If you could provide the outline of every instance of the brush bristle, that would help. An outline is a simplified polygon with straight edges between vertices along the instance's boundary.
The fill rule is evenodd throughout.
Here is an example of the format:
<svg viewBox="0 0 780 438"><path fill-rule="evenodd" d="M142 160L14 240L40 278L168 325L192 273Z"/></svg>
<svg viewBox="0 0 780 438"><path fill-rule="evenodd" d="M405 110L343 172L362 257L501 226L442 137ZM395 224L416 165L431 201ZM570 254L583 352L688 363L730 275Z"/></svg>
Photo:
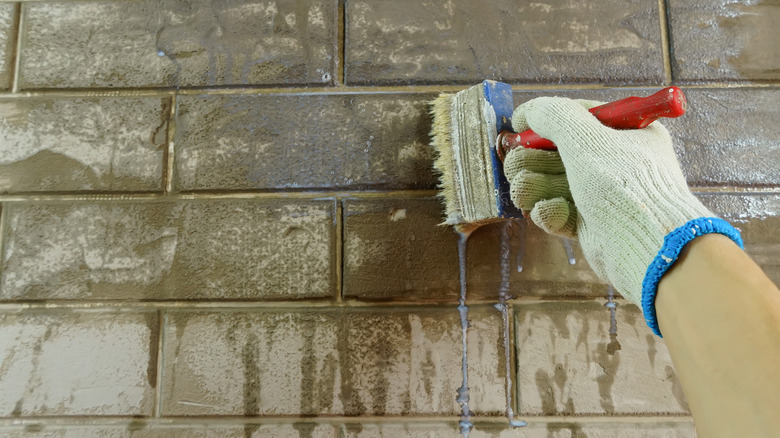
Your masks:
<svg viewBox="0 0 780 438"><path fill-rule="evenodd" d="M444 204L446 217L445 224L457 223L461 214L461 210L456 192L455 170L456 166L451 135L452 129L452 108L453 94L442 94L431 102L431 113L433 117L431 132L431 143L436 154L434 169L439 173L439 196Z"/></svg>

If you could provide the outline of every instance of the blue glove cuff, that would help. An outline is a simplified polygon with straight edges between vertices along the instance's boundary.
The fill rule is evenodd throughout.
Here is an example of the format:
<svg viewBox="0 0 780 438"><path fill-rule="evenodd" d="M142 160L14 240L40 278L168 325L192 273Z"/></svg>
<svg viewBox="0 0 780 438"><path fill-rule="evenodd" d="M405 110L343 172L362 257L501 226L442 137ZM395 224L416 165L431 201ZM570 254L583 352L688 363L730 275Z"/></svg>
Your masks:
<svg viewBox="0 0 780 438"><path fill-rule="evenodd" d="M669 233L664 240L663 246L648 267L643 283L641 304L646 321L655 334L662 338L657 319L656 310L654 305L659 283L662 277L675 262L685 245L697 237L705 234L716 233L724 235L733 240L740 248L744 249L744 245L738 230L722 219L702 217L690 221Z"/></svg>

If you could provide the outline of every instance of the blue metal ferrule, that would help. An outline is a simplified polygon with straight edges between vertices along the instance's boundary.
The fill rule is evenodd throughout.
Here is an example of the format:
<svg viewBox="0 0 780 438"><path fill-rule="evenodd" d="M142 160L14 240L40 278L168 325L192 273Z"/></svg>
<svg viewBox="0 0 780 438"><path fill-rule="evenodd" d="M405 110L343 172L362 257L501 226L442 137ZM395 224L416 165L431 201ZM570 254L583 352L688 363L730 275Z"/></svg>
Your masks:
<svg viewBox="0 0 780 438"><path fill-rule="evenodd" d="M483 81L484 93L486 99L496 114L496 128L495 137L502 131L507 130L512 131L511 119L514 108L512 90L510 84L488 80ZM497 145L494 138L491 148L492 167L494 175L495 188L498 217L503 218L523 218L522 212L511 201L509 183L504 174L503 163L497 155Z"/></svg>

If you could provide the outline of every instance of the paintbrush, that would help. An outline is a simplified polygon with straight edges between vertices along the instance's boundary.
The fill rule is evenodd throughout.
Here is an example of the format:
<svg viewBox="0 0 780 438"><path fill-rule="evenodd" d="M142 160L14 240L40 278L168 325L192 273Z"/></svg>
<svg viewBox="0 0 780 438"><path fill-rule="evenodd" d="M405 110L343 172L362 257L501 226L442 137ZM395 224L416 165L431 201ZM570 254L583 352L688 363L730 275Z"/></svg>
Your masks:
<svg viewBox="0 0 780 438"><path fill-rule="evenodd" d="M503 159L510 150L516 147L555 150L555 145L530 130L519 133L511 132L513 102L511 86L504 83L487 80L480 84L454 94L442 94L431 103L433 122L431 132L431 143L436 153L434 167L440 176L439 193L445 206L446 219L443 224L455 226L457 231L467 233L482 225L510 218L522 218L522 213L512 202L509 195L509 184L503 173ZM667 87L649 97L630 97L589 109L604 125L619 129L641 129L661 117L678 117L686 111L686 99L678 87Z"/></svg>

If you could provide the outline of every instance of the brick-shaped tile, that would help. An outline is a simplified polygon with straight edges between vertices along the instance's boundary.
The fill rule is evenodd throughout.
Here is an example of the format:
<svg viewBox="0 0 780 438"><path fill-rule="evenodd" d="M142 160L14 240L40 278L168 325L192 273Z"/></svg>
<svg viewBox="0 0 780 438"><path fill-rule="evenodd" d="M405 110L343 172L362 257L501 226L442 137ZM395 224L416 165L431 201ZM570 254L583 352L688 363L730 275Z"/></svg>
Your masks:
<svg viewBox="0 0 780 438"><path fill-rule="evenodd" d="M427 103L431 95L347 95L239 96L181 96L178 106L176 149L176 188L180 190L342 188L401 189L432 188L436 181L432 171L432 151L428 144L430 125Z"/></svg>
<svg viewBox="0 0 780 438"><path fill-rule="evenodd" d="M293 299L334 296L335 274L335 201L215 200L214 201L16 204L6 207L7 222L0 295L5 299Z"/></svg>
<svg viewBox="0 0 780 438"><path fill-rule="evenodd" d="M405 298L414 299L446 298L455 299L459 293L457 250L457 237L451 227L441 227L443 207L438 199L425 198L421 199L344 199L344 296L371 299Z"/></svg>
<svg viewBox="0 0 780 438"><path fill-rule="evenodd" d="M750 187L780 185L780 173L777 168L780 163L780 145L777 127L780 123L780 89L690 89L685 91L688 101L688 111L683 117L663 122L671 134L689 184L696 186L720 185Z"/></svg>
<svg viewBox="0 0 780 438"><path fill-rule="evenodd" d="M627 83L661 83L664 78L658 6L657 2L628 2L619 7L603 2L551 1L518 4L507 0L491 2L490 7L479 1L460 1L444 5L434 1L403 0L390 2L360 0L346 2L346 79L349 84L398 84L450 83L472 84L487 78L515 83L530 82L557 83L586 82Z"/></svg>
<svg viewBox="0 0 780 438"><path fill-rule="evenodd" d="M476 438L570 438L587 437L612 438L694 438L695 434L692 420L668 420L653 417L641 422L577 421L576 417L567 421L548 421L538 418L532 418L526 427L512 428L505 422L478 422L469 436ZM349 424L344 426L344 438L447 438L459 435L457 422L445 423L409 422L411 423L382 423L378 424L364 423L355 425Z"/></svg>
<svg viewBox="0 0 780 438"><path fill-rule="evenodd" d="M517 305L516 334L519 412L537 415L625 415L688 414L687 402L674 372L670 356L662 340L653 334L647 326L639 308L634 305L621 301L616 311L617 336L610 336L610 311L600 302L556 302Z"/></svg>
<svg viewBox="0 0 780 438"><path fill-rule="evenodd" d="M457 415L456 391L461 385L461 328L458 310L449 306L431 308L409 307L382 310L350 309L272 311L171 312L166 315L163 382L164 394L163 415L348 415ZM478 413L500 414L505 408L503 357L500 314L491 307L471 307L468 337L471 408Z"/></svg>
<svg viewBox="0 0 780 438"><path fill-rule="evenodd" d="M11 47L15 39L12 34L14 19L14 11L15 5L12 3L0 3L0 90L9 88L11 79L13 66L11 64L11 59L10 54L15 52L15 48Z"/></svg>
<svg viewBox="0 0 780 438"><path fill-rule="evenodd" d="M344 296L365 299L398 299L429 300L454 299L459 296L458 237L451 227L439 226L443 219L443 206L438 198L397 198L393 199L348 199L344 201ZM576 242L566 242L557 237L548 235L530 223L518 222L481 227L469 238L467 256L468 298L497 298L501 281L502 239L506 239L510 287L510 292L516 295L603 295L605 288L588 266ZM567 245L571 249L576 264L570 266Z"/></svg>
<svg viewBox="0 0 780 438"><path fill-rule="evenodd" d="M37 99L0 99L0 176L0 192L69 191L87 190L122 191L146 191L162 189L163 151L167 143L167 119L170 106L168 98L105 98L89 99L77 98Z"/></svg>
<svg viewBox="0 0 780 438"><path fill-rule="evenodd" d="M264 0L219 2L204 0L182 3L173 0L41 3L25 5L24 41L25 47L21 66L22 88L205 86L253 84L275 85L290 84L331 84L335 75L337 8L335 1Z"/></svg>
<svg viewBox="0 0 780 438"><path fill-rule="evenodd" d="M331 425L297 422L293 424L267 424L263 423L251 424L216 424L212 422L181 424L167 424L151 423L139 418L127 424L113 425L103 425L49 424L43 425L29 424L23 427L0 427L0 435L6 438L334 438L338 437L336 427ZM115 420L114 424L120 422Z"/></svg>
<svg viewBox="0 0 780 438"><path fill-rule="evenodd" d="M0 355L3 371L0 375L0 416L10 417L66 415L150 415L154 401L159 323L157 312L127 313L93 313L42 311L0 314Z"/></svg>
<svg viewBox="0 0 780 438"><path fill-rule="evenodd" d="M609 438L696 438L693 422L689 419L666 419L656 417L634 422L622 421L580 421L576 418L570 418L565 421L538 421L534 418L530 420L527 427L516 429L494 425L477 426L472 434L473 438L571 438L586 437Z"/></svg>
<svg viewBox="0 0 780 438"><path fill-rule="evenodd" d="M780 49L777 43L778 39L777 24L780 20L780 4L774 1L750 1L742 0L725 2L721 0L670 0L668 4L673 67L675 80L687 82L714 81L777 81L780 77Z"/></svg>

